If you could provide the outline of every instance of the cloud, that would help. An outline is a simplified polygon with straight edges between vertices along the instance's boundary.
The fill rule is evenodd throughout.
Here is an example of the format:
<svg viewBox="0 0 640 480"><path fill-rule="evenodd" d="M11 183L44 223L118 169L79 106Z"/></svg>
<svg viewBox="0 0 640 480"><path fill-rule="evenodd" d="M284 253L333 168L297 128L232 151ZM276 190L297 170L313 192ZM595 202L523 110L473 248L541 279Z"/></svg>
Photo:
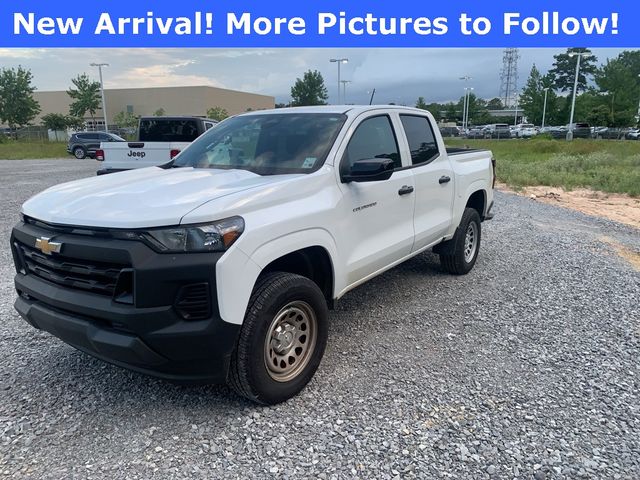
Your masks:
<svg viewBox="0 0 640 480"><path fill-rule="evenodd" d="M158 64L147 66L142 66L130 68L110 78L104 84L109 88L159 87L174 86L200 86L205 85L225 88L223 84L206 75L191 74L182 72L187 67L197 63L193 60L188 60L182 62L170 64Z"/></svg>
<svg viewBox="0 0 640 480"><path fill-rule="evenodd" d="M43 49L18 49L0 48L0 58L17 59L30 59L41 58L46 54L47 50Z"/></svg>

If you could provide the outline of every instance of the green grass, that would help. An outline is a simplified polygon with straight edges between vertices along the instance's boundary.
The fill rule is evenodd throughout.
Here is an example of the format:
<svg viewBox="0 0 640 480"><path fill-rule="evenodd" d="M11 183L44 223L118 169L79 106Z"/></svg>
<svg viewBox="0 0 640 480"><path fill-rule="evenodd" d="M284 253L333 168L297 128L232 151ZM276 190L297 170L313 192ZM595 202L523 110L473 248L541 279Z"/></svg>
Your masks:
<svg viewBox="0 0 640 480"><path fill-rule="evenodd" d="M33 159L56 158L73 158L66 152L66 143L62 142L35 142L13 141L3 141L0 145L0 160L18 160Z"/></svg>
<svg viewBox="0 0 640 480"><path fill-rule="evenodd" d="M446 145L458 147L467 145L472 148L483 148L492 150L497 163L496 167L498 180L514 188L539 185L561 187L567 190L583 187L610 193L625 193L635 197L640 196L640 141L627 141L589 140L577 139L572 142L540 138L528 140L480 140L446 139Z"/></svg>

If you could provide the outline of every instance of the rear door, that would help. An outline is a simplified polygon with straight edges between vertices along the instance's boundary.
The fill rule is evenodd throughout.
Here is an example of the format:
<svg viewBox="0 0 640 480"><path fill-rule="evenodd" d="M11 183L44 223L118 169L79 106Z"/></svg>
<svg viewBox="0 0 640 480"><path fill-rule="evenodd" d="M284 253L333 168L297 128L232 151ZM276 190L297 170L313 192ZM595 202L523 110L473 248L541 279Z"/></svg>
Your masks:
<svg viewBox="0 0 640 480"><path fill-rule="evenodd" d="M446 233L452 221L452 207L454 195L454 176L449 159L445 151L441 152L429 118L418 114L399 114L412 166L410 170L414 174L415 188L415 209L414 220L415 240L412 251L416 251L441 239Z"/></svg>
<svg viewBox="0 0 640 480"><path fill-rule="evenodd" d="M97 149L99 148L100 144L100 134L97 132L92 132L84 134L85 141L85 145L86 149L89 153L94 154Z"/></svg>
<svg viewBox="0 0 640 480"><path fill-rule="evenodd" d="M340 160L335 162L342 174L348 172L351 164L357 160L377 158L392 158L396 164L396 168L390 179L382 181L338 183L343 195L336 209L339 223L338 233L341 237L339 243L341 256L345 262L349 285L356 283L410 254L413 243L414 186L412 172L403 166L396 132L399 128L399 121L396 115L369 112L358 118L351 128L338 153Z"/></svg>

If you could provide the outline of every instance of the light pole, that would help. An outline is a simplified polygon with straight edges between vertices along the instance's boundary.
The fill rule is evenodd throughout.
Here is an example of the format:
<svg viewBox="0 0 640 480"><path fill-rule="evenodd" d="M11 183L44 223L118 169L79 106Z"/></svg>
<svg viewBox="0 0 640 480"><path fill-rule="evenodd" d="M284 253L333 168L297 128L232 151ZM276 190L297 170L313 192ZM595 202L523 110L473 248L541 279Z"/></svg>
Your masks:
<svg viewBox="0 0 640 480"><path fill-rule="evenodd" d="M592 56L591 54L582 52L578 53L574 52L569 53L569 57L577 56L576 67L572 100L572 104L571 109L569 126L566 137L566 141L573 141L573 125L575 109L575 106L577 91L581 59L586 58Z"/></svg>
<svg viewBox="0 0 640 480"><path fill-rule="evenodd" d="M341 80L341 81L343 88L343 101L345 105L346 103L346 85L353 82L349 80Z"/></svg>
<svg viewBox="0 0 640 480"><path fill-rule="evenodd" d="M468 89L466 86L468 81L473 79L472 78L472 77L468 75L464 75L466 76L459 77L459 79L465 81L465 96L463 102L463 118L462 122L463 124L463 128L466 128L467 112L467 99Z"/></svg>
<svg viewBox="0 0 640 480"><path fill-rule="evenodd" d="M465 130L468 126L469 118L469 113L470 99L471 91L475 90L474 89L473 87L465 87L465 95L463 107L463 127Z"/></svg>
<svg viewBox="0 0 640 480"><path fill-rule="evenodd" d="M541 129L545 127L546 114L547 102L549 87L545 88L544 89L545 94L544 97L543 111L542 118L542 122Z"/></svg>
<svg viewBox="0 0 640 480"><path fill-rule="evenodd" d="M337 63L338 69L338 104L340 104L340 94L341 80L340 76L341 68L341 64L346 63L348 63L348 58L334 58L330 59L331 64L332 63Z"/></svg>
<svg viewBox="0 0 640 480"><path fill-rule="evenodd" d="M105 132L108 132L108 126L106 106L104 88L102 72L102 67L110 65L107 63L91 63L90 66L98 67L99 71L99 74L101 90L102 106L104 122L104 126Z"/></svg>
<svg viewBox="0 0 640 480"><path fill-rule="evenodd" d="M514 122L514 126L518 125L517 124L518 114L518 109L519 105L518 104L519 100L519 96L516 92L515 97L515 109Z"/></svg>

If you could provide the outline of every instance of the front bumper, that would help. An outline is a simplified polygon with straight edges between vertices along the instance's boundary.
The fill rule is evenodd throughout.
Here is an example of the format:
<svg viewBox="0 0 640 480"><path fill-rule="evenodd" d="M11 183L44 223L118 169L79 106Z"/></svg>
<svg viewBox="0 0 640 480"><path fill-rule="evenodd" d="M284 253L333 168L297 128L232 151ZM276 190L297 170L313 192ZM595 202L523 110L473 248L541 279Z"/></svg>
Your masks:
<svg viewBox="0 0 640 480"><path fill-rule="evenodd" d="M34 327L48 332L76 348L108 362L136 371L177 382L198 383L222 383L226 381L230 356L235 346L240 326L225 322L221 319L217 309L215 266L222 254L159 254L140 242L51 231L38 225L20 223L12 232L11 243L18 272L14 282L19 295L14 305L22 317ZM81 261L94 259L127 263L127 272L132 272L132 295L123 303L114 296L74 288L73 283L61 284L48 280L24 267L25 260L21 255L21 245L34 245L36 238L45 236L63 244L61 254ZM188 319L176 304L184 288L192 285L204 285L210 304L205 314L197 319Z"/></svg>

